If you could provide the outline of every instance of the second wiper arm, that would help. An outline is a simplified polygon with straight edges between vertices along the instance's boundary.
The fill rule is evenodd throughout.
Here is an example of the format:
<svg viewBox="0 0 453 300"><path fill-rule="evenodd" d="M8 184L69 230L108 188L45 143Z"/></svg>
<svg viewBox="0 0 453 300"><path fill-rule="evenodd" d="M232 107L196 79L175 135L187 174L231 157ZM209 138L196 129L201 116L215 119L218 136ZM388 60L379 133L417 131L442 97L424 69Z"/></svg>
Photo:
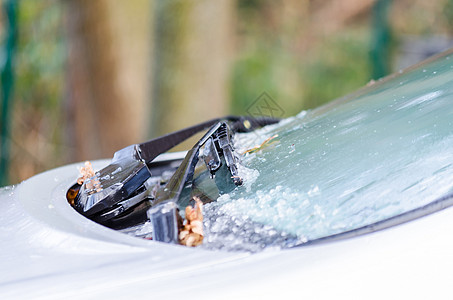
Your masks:
<svg viewBox="0 0 453 300"><path fill-rule="evenodd" d="M148 215L153 225L153 240L165 242L174 243L178 240L178 231L177 231L179 216L178 209L184 209L189 203L191 199L191 192L184 193L184 189L192 189L195 168L200 158L202 158L213 179L222 164L221 156L223 157L231 175L232 180L235 185L242 185L243 182L238 173L238 160L234 154L234 149L232 143L232 132L227 122L225 121L216 124L201 138L187 154L185 158L166 186L156 194L156 198L153 202L153 207L149 209ZM203 146L202 152L200 153Z"/></svg>

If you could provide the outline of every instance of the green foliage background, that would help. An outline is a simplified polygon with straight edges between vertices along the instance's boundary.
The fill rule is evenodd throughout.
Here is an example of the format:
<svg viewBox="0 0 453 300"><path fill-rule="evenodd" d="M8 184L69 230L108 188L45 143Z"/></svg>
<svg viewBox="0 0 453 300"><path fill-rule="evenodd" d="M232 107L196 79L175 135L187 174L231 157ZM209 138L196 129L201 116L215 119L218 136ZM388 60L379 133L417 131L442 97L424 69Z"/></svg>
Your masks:
<svg viewBox="0 0 453 300"><path fill-rule="evenodd" d="M282 4L300 6L300 1L236 0L237 24L234 24L235 48L231 71L230 97L232 114L244 114L252 102L263 92L267 92L285 111L286 116L293 115L304 109L310 109L353 91L367 83L372 78L370 52L373 38L372 33L371 10L358 15L331 32L321 34L315 30L328 20L310 20L311 12L299 13L300 19L289 19L281 10ZM16 77L12 131L12 159L11 182L16 182L43 170L72 161L67 155L65 127L68 105L65 98L65 75L67 50L66 45L64 1L50 0L20 0L18 17L19 35L15 73ZM394 54L403 35L429 36L436 34L452 35L453 0L447 0L430 3L421 0L413 1L394 1L389 15L393 41L391 48ZM310 1L313 10L322 5L322 1ZM5 28L1 26L0 33L5 37Z"/></svg>

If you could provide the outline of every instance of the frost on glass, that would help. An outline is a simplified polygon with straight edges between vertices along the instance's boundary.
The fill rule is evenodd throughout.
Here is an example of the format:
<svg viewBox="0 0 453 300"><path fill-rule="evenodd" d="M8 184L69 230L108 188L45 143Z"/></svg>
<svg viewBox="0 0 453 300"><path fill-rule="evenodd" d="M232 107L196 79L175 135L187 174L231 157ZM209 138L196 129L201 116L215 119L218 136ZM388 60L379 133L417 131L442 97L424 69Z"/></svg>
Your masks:
<svg viewBox="0 0 453 300"><path fill-rule="evenodd" d="M256 251L269 247L286 247L364 226L403 213L431 202L451 191L453 186L453 60L447 55L430 63L405 71L392 78L378 82L350 96L315 110L301 113L297 116L251 133L235 135L236 152L241 156L245 177L244 185L221 197L215 202L205 205L205 225L207 231L203 247ZM242 154L273 135L279 135L255 153Z"/></svg>

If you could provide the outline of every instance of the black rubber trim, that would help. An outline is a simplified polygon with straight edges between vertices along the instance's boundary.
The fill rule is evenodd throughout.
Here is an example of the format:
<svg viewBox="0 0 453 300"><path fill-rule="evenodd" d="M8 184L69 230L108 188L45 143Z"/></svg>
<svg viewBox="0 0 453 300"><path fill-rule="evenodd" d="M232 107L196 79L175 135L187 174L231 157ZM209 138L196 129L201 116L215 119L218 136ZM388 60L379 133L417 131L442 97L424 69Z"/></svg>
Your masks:
<svg viewBox="0 0 453 300"><path fill-rule="evenodd" d="M336 234L307 241L305 243L294 246L293 248L327 243L347 239L383 230L392 227L403 224L408 222L440 211L449 207L453 206L453 192L446 195L423 206L406 212L368 225Z"/></svg>
<svg viewBox="0 0 453 300"><path fill-rule="evenodd" d="M281 119L266 117L259 117L255 118L250 116L225 116L227 117L213 119L164 135L143 143L139 144L140 153L140 157L148 163L149 163L160 154L164 153L187 139L204 130L208 129L215 124L224 120L232 122L231 126L234 132L247 132L262 126L278 123ZM246 120L250 127L247 128L244 124Z"/></svg>

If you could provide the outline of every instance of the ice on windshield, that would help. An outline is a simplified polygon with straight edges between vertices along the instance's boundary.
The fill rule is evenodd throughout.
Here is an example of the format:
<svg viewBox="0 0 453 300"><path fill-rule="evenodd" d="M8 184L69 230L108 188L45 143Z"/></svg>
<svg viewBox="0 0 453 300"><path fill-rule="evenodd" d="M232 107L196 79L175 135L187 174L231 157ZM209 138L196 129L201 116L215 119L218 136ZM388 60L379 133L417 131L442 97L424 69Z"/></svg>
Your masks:
<svg viewBox="0 0 453 300"><path fill-rule="evenodd" d="M215 202L205 205L205 226L207 230L203 247L211 248L242 249L256 251L269 247L285 247L361 227L415 209L433 201L452 191L453 185L453 71L453 60L446 56L421 67L404 72L393 78L366 88L351 96L319 109L307 112L251 133L237 134L235 138L236 152L241 156L245 180L244 185L221 197ZM265 140L274 137L272 141L259 147Z"/></svg>

